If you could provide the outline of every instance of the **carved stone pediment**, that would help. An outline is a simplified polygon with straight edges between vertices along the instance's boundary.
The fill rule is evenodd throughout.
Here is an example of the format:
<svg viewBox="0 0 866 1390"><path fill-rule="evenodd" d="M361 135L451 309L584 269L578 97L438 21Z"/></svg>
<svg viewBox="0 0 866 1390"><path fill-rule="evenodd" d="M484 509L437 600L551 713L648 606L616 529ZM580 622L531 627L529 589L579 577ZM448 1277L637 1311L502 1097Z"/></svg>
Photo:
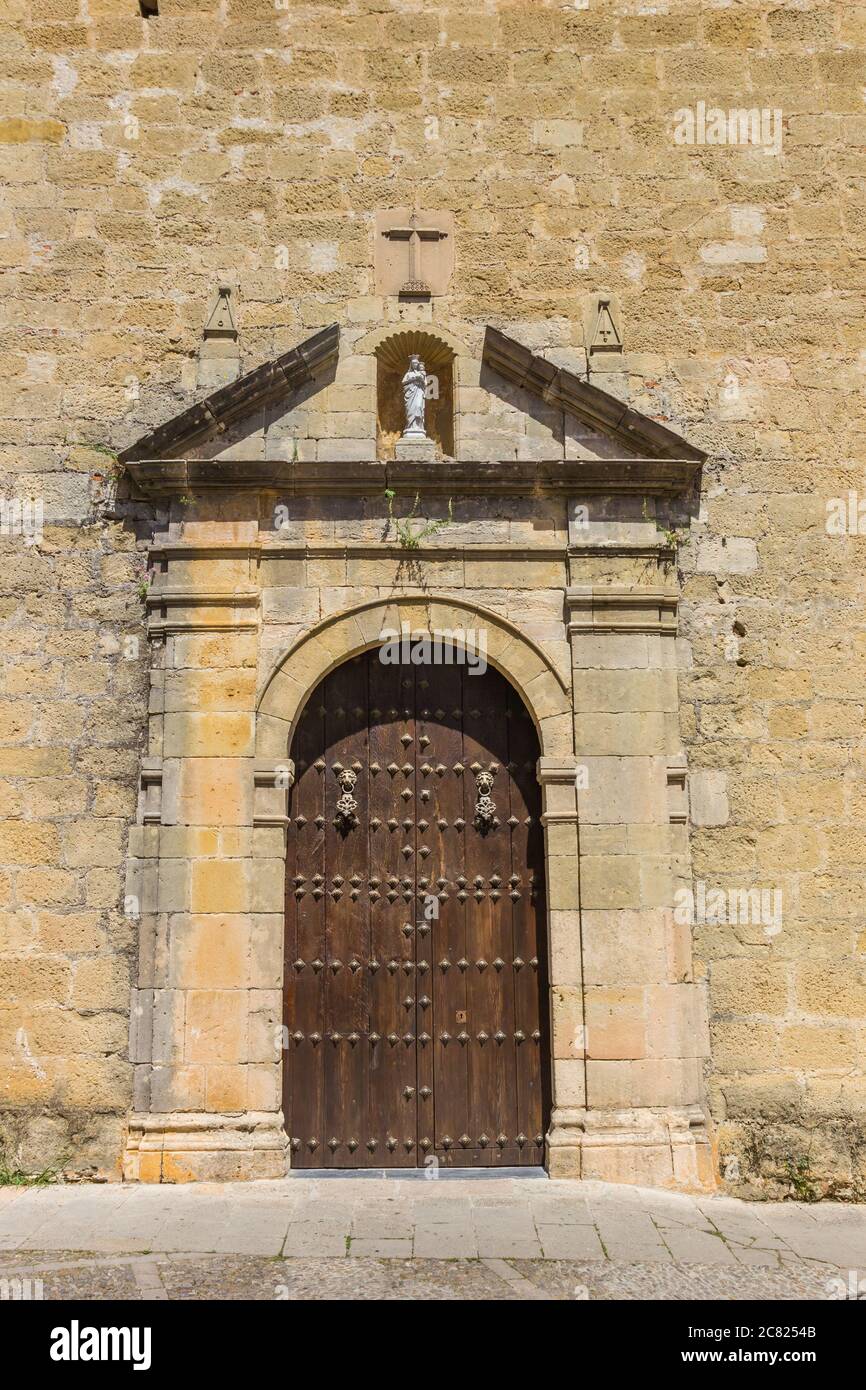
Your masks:
<svg viewBox="0 0 866 1390"><path fill-rule="evenodd" d="M494 327L487 328L479 360L454 338L454 347L427 329L399 330L339 354L340 330L335 324L191 405L120 452L119 458L140 488L149 493L185 495L202 489L290 486L295 492L363 495L375 489L405 484L436 493L634 492L681 493L688 490L706 455L665 425L634 409L618 397L534 352ZM410 353L421 355L435 390L425 412L432 457L401 454L394 446L406 424L401 379ZM354 436L347 439L345 421L350 421Z"/></svg>

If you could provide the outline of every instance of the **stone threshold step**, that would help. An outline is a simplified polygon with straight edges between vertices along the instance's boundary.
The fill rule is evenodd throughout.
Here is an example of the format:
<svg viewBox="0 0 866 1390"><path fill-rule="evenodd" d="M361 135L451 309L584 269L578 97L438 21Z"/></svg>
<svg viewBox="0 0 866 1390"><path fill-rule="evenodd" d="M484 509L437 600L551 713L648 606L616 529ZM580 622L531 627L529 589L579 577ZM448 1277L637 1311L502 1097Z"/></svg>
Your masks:
<svg viewBox="0 0 866 1390"><path fill-rule="evenodd" d="M541 1167L459 1168L440 1168L435 1171L435 1179L431 1178L431 1170L419 1168L361 1169L292 1169L286 1177L298 1179L373 1179L377 1180L386 1179L399 1181L462 1180L483 1181L507 1179L519 1179L550 1180L547 1171Z"/></svg>

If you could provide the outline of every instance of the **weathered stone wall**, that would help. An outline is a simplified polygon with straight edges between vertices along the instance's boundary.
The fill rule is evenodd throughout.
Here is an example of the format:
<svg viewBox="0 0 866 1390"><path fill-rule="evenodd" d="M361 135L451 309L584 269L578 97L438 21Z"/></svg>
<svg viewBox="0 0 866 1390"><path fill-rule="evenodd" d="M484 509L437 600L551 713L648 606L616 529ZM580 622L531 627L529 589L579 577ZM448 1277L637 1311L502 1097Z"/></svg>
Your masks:
<svg viewBox="0 0 866 1390"><path fill-rule="evenodd" d="M67 1165L71 1172L117 1171L118 1150L132 1090L128 1053L129 970L135 949L135 924L124 916L121 885L129 822L135 806L140 750L147 708L147 645L142 636L141 563L131 531L103 520L88 498L88 471L101 464L91 451L27 444L21 421L11 420L5 430L6 485L44 498L44 536L30 545L20 536L3 536L0 604L3 620L0 864L0 1146L5 1164L30 1170ZM21 395L41 399L37 409L58 408L60 390L55 387ZM55 432L50 421L37 423L36 433L48 439Z"/></svg>
<svg viewBox="0 0 866 1390"><path fill-rule="evenodd" d="M4 534L0 878L0 1086L7 1162L116 1170L123 1117L131 1101L125 1018L136 925L123 917L123 871L146 712L136 519L111 520L99 506L110 461L93 447L131 438L186 405L197 382L196 350L217 283L234 281L243 366L253 366L334 320L359 337L395 312L373 295L372 219L375 209L411 205L454 211L458 254L446 309L453 322L495 323L556 362L582 364L588 294L606 286L621 305L631 402L709 450L700 515L679 555L683 572L681 713L692 773L694 875L707 888L781 891L781 918L695 923L695 944L714 1015L709 1087L724 1175L736 1192L864 1192L866 956L861 898L864 833L862 536L826 534L826 500L861 487L864 7L847 3L670 3L644 15L638 2L412 4L389 0L280 4L278 0L160 0L160 18L141 19L136 0L7 0L2 20L3 276L2 496L44 503L43 539ZM781 150L675 143L674 113L699 104L782 112ZM357 438L352 397L342 398L334 437ZM294 622L274 599L274 629Z"/></svg>

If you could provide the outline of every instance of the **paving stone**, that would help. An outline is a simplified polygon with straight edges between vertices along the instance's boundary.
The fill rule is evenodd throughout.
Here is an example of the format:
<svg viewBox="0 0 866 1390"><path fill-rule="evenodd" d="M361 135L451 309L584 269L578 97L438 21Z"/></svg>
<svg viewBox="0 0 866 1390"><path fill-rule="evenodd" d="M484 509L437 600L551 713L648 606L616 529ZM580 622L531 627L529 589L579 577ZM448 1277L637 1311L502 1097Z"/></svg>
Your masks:
<svg viewBox="0 0 866 1390"><path fill-rule="evenodd" d="M508 1240L489 1236L477 1235L477 1247L479 1258L532 1259L540 1258L542 1253L540 1242L537 1238L533 1240Z"/></svg>
<svg viewBox="0 0 866 1390"><path fill-rule="evenodd" d="M605 1254L598 1232L594 1226L572 1224L555 1226L539 1225L538 1232L542 1255L547 1259L605 1259Z"/></svg>
<svg viewBox="0 0 866 1390"><path fill-rule="evenodd" d="M367 1256L401 1258L399 1257L411 1257L413 1252L413 1243L411 1239L371 1238L363 1238L356 1239L352 1238L349 1244L347 1253L354 1257L363 1257Z"/></svg>
<svg viewBox="0 0 866 1390"><path fill-rule="evenodd" d="M536 1183L527 1201L527 1182L414 1182L344 1178L239 1185L202 1183L196 1189L76 1186L23 1190L0 1202L0 1245L6 1260L27 1260L30 1248L60 1252L79 1250L121 1258L147 1252L265 1256L344 1259L348 1248L394 1257L414 1253L418 1258L596 1259L602 1246L605 1259L614 1264L718 1265L768 1271L807 1264L828 1270L866 1269L866 1226L862 1210L840 1204L750 1204L732 1199L708 1199L579 1182Z"/></svg>
<svg viewBox="0 0 866 1390"><path fill-rule="evenodd" d="M450 1259L462 1257L475 1258L478 1254L478 1245L474 1234L468 1227L449 1225L440 1223L426 1228L416 1227L413 1250L416 1257Z"/></svg>
<svg viewBox="0 0 866 1390"><path fill-rule="evenodd" d="M719 1264L731 1265L737 1262L722 1237L709 1231L696 1228L680 1228L668 1227L659 1230L660 1235L675 1261L686 1264L690 1263Z"/></svg>
<svg viewBox="0 0 866 1390"><path fill-rule="evenodd" d="M335 1228L303 1223L298 1223L289 1228L282 1251L284 1257L295 1256L320 1256L325 1257L345 1255L349 1236L348 1228Z"/></svg>
<svg viewBox="0 0 866 1390"><path fill-rule="evenodd" d="M728 1247L736 1263L747 1265L762 1265L776 1269L780 1264L780 1251L764 1248L757 1246L746 1246L730 1243Z"/></svg>
<svg viewBox="0 0 866 1390"><path fill-rule="evenodd" d="M501 1259L484 1259L483 1264L493 1272L514 1291L516 1297L524 1300L529 1299L544 1299L546 1295L542 1289L524 1276L517 1268L515 1262Z"/></svg>
<svg viewBox="0 0 866 1390"><path fill-rule="evenodd" d="M604 1249L611 1260L652 1260L669 1261L672 1257L651 1220L641 1211L634 1209L624 1212L616 1212L603 1205L595 1208L596 1223Z"/></svg>
<svg viewBox="0 0 866 1390"><path fill-rule="evenodd" d="M570 1225L576 1224L593 1225L594 1220L587 1201L557 1198L549 1200L531 1200L530 1209L534 1220L537 1224L553 1225L557 1224Z"/></svg>

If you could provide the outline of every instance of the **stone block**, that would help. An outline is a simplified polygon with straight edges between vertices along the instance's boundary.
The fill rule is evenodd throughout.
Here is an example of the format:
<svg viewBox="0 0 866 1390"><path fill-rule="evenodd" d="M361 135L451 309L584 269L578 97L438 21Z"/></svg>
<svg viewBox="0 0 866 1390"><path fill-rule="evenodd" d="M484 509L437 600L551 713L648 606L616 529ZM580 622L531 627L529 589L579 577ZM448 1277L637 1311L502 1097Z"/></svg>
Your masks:
<svg viewBox="0 0 866 1390"><path fill-rule="evenodd" d="M179 766L177 818L182 824L212 827L227 825L250 825L252 820L253 780L251 761L224 757L203 758L183 758Z"/></svg>
<svg viewBox="0 0 866 1390"><path fill-rule="evenodd" d="M129 998L130 980L130 962L125 956L93 956L79 960L75 963L70 1004L77 1009L125 1009Z"/></svg>
<svg viewBox="0 0 866 1390"><path fill-rule="evenodd" d="M558 985L580 985L582 976L581 916L577 910L554 910L549 911L550 950L551 962L551 982Z"/></svg>
<svg viewBox="0 0 866 1390"><path fill-rule="evenodd" d="M667 983L649 986L646 993L647 1015L647 1054L659 1058L703 1058L709 1054L709 1037L703 988L693 983Z"/></svg>
<svg viewBox="0 0 866 1390"><path fill-rule="evenodd" d="M585 755L579 759L580 766L585 769L578 791L578 806L581 823L596 824L623 824L668 823L666 764L662 758Z"/></svg>
<svg viewBox="0 0 866 1390"><path fill-rule="evenodd" d="M209 711L228 712L248 711L254 708L256 688L255 672L243 668L225 672L195 671L165 672L164 709L167 713L197 713Z"/></svg>
<svg viewBox="0 0 866 1390"><path fill-rule="evenodd" d="M166 713L164 720L164 755L168 758L237 758L253 756L254 750L254 718L251 712L227 712L215 710L207 713Z"/></svg>
<svg viewBox="0 0 866 1390"><path fill-rule="evenodd" d="M177 916L172 919L170 937L169 981L173 987L206 989L241 988L249 983L250 922L246 917L216 914L212 916Z"/></svg>
<svg viewBox="0 0 866 1390"><path fill-rule="evenodd" d="M667 952L668 924L664 913L656 909L624 910L593 910L585 907L582 914L583 934L583 965L587 986L635 985L668 979L668 957Z"/></svg>
<svg viewBox="0 0 866 1390"><path fill-rule="evenodd" d="M254 895L258 894L252 881L252 860L220 860L196 860L189 868L189 908L193 914L243 913L252 909Z"/></svg>
<svg viewBox="0 0 866 1390"><path fill-rule="evenodd" d="M189 1112L205 1110L205 1093L206 1069L202 1066L174 1065L176 1066L155 1066L150 1073L150 1108L154 1113ZM155 1160L161 1156L157 1154L148 1154L141 1157ZM142 1181L152 1180L143 1172L139 1176Z"/></svg>
<svg viewBox="0 0 866 1390"><path fill-rule="evenodd" d="M0 862L21 865L38 865L56 863L60 856L60 842L57 828L54 824L17 820L6 820L0 824ZM96 827L88 827L89 834L94 834ZM83 862L78 858L77 863Z"/></svg>
<svg viewBox="0 0 866 1390"><path fill-rule="evenodd" d="M576 632L572 639L573 662L575 672L591 669L632 670L643 670L654 664L649 658L649 638L647 633L606 633Z"/></svg>
<svg viewBox="0 0 866 1390"><path fill-rule="evenodd" d="M728 823L730 812L728 797L728 774L720 770L696 769L689 775L689 803L692 823L696 826L722 826Z"/></svg>
<svg viewBox="0 0 866 1390"><path fill-rule="evenodd" d="M636 986L619 988L592 986L587 988L585 998L586 1038L586 1056L594 1060L641 1058L647 1056L647 1029L645 996L643 988Z"/></svg>
<svg viewBox="0 0 866 1390"><path fill-rule="evenodd" d="M714 960L710 976L710 997L713 1011L737 1015L752 1014L781 1016L787 1012L789 993L789 969L786 962L736 958Z"/></svg>
<svg viewBox="0 0 866 1390"><path fill-rule="evenodd" d="M616 714L575 713L575 745L578 757L585 760L586 755L621 757L650 757L663 755L667 748L667 730L664 715L657 711Z"/></svg>
<svg viewBox="0 0 866 1390"><path fill-rule="evenodd" d="M567 986L554 986L551 992L553 1028L553 1056L558 1059L568 1059L583 1058L586 1053L586 1032L584 1018L584 1003L581 989Z"/></svg>
<svg viewBox="0 0 866 1390"><path fill-rule="evenodd" d="M186 1018L184 1034L184 1057L187 1062L211 1064L218 1063L245 1063L249 1056L249 1033L248 1002L246 990L189 990L186 995Z"/></svg>
<svg viewBox="0 0 866 1390"><path fill-rule="evenodd" d="M568 856L563 858L550 858L548 862L548 905L551 910L566 910L578 908L580 901L580 889L577 857Z"/></svg>
<svg viewBox="0 0 866 1390"><path fill-rule="evenodd" d="M672 671L632 669L628 670L614 669L593 671L581 670L574 673L574 707L577 714L625 714L645 712L674 712L678 710L676 674ZM618 749L621 754L628 750Z"/></svg>
<svg viewBox="0 0 866 1390"><path fill-rule="evenodd" d="M158 860L157 911L161 913L183 912L189 910L190 904L191 864L185 859L165 859Z"/></svg>
<svg viewBox="0 0 866 1390"><path fill-rule="evenodd" d="M696 554L696 566L698 573L708 573L720 575L750 574L758 568L758 555L756 542L749 538L724 536L703 539L698 542Z"/></svg>
<svg viewBox="0 0 866 1390"><path fill-rule="evenodd" d="M215 1113L236 1113L245 1111L248 1107L248 1067L244 1065L221 1065L207 1065L205 1087L205 1103L206 1109Z"/></svg>
<svg viewBox="0 0 866 1390"><path fill-rule="evenodd" d="M641 860L633 856L619 855L601 855L597 856L582 856L580 861L581 881L581 904L584 909L605 909L638 908L642 905L641 892Z"/></svg>

